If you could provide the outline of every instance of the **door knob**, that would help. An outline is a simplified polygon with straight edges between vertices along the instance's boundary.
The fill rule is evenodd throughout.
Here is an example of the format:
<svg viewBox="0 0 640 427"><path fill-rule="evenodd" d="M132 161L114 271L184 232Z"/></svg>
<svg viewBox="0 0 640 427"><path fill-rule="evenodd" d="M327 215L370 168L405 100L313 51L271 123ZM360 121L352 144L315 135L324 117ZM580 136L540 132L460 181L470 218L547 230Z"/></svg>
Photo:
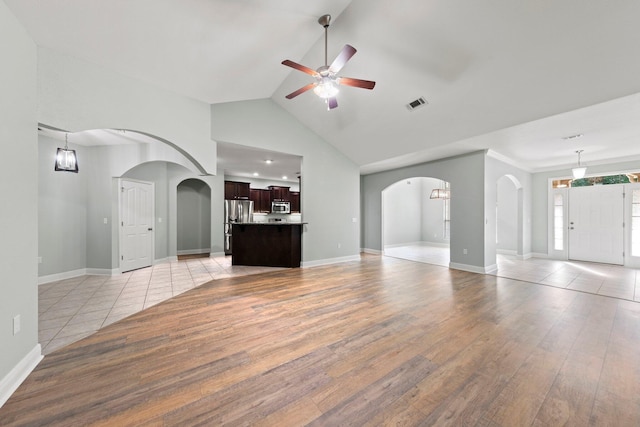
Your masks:
<svg viewBox="0 0 640 427"><path fill-rule="evenodd" d="M571 230L575 229L573 228L575 227L570 227Z"/></svg>
<svg viewBox="0 0 640 427"><path fill-rule="evenodd" d="M153 231L153 228L148 228L148 231Z"/></svg>

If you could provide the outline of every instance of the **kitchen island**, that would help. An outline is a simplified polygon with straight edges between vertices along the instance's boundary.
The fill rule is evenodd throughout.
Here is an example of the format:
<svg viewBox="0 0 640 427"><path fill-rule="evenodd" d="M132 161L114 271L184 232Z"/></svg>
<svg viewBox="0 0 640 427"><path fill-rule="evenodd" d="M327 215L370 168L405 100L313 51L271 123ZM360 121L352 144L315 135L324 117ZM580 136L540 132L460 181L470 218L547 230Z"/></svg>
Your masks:
<svg viewBox="0 0 640 427"><path fill-rule="evenodd" d="M232 265L287 267L300 267L301 259L301 246L303 226L307 223L268 222L270 223L234 223L232 233Z"/></svg>

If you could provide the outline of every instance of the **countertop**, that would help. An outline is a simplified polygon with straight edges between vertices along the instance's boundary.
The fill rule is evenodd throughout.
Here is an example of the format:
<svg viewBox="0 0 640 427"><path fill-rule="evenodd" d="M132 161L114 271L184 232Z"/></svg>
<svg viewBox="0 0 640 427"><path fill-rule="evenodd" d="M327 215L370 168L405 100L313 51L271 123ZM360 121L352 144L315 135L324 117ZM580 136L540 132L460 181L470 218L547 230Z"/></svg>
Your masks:
<svg viewBox="0 0 640 427"><path fill-rule="evenodd" d="M230 224L235 225L241 225L245 226L247 225L254 226L252 225L267 226L284 226L305 225L309 223L305 222L300 222L296 223L292 222L244 222L242 223L238 222L230 223Z"/></svg>

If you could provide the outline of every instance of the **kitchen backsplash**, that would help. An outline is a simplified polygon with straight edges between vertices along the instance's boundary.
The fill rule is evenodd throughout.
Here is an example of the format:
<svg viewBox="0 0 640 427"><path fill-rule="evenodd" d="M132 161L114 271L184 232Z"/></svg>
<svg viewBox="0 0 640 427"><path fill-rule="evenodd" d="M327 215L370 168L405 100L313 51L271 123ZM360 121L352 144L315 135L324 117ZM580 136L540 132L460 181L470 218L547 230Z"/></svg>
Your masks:
<svg viewBox="0 0 640 427"><path fill-rule="evenodd" d="M280 219L282 222L299 223L301 222L301 213L285 214L275 214L257 213L253 213L253 221L260 223L265 222L270 222L270 220Z"/></svg>

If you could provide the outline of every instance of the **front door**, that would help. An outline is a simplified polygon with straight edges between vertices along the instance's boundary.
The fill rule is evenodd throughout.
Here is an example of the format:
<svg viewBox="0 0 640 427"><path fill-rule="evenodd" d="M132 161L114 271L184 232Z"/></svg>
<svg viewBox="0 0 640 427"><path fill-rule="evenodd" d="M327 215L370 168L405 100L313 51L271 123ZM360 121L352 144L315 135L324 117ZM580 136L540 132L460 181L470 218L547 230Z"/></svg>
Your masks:
<svg viewBox="0 0 640 427"><path fill-rule="evenodd" d="M151 266L153 261L154 190L154 184L138 181L120 180L120 266L121 272Z"/></svg>
<svg viewBox="0 0 640 427"><path fill-rule="evenodd" d="M569 259L573 260L617 264L622 265L624 261L623 253L624 249L624 189L622 185L600 185L596 186L570 188L569 195Z"/></svg>

